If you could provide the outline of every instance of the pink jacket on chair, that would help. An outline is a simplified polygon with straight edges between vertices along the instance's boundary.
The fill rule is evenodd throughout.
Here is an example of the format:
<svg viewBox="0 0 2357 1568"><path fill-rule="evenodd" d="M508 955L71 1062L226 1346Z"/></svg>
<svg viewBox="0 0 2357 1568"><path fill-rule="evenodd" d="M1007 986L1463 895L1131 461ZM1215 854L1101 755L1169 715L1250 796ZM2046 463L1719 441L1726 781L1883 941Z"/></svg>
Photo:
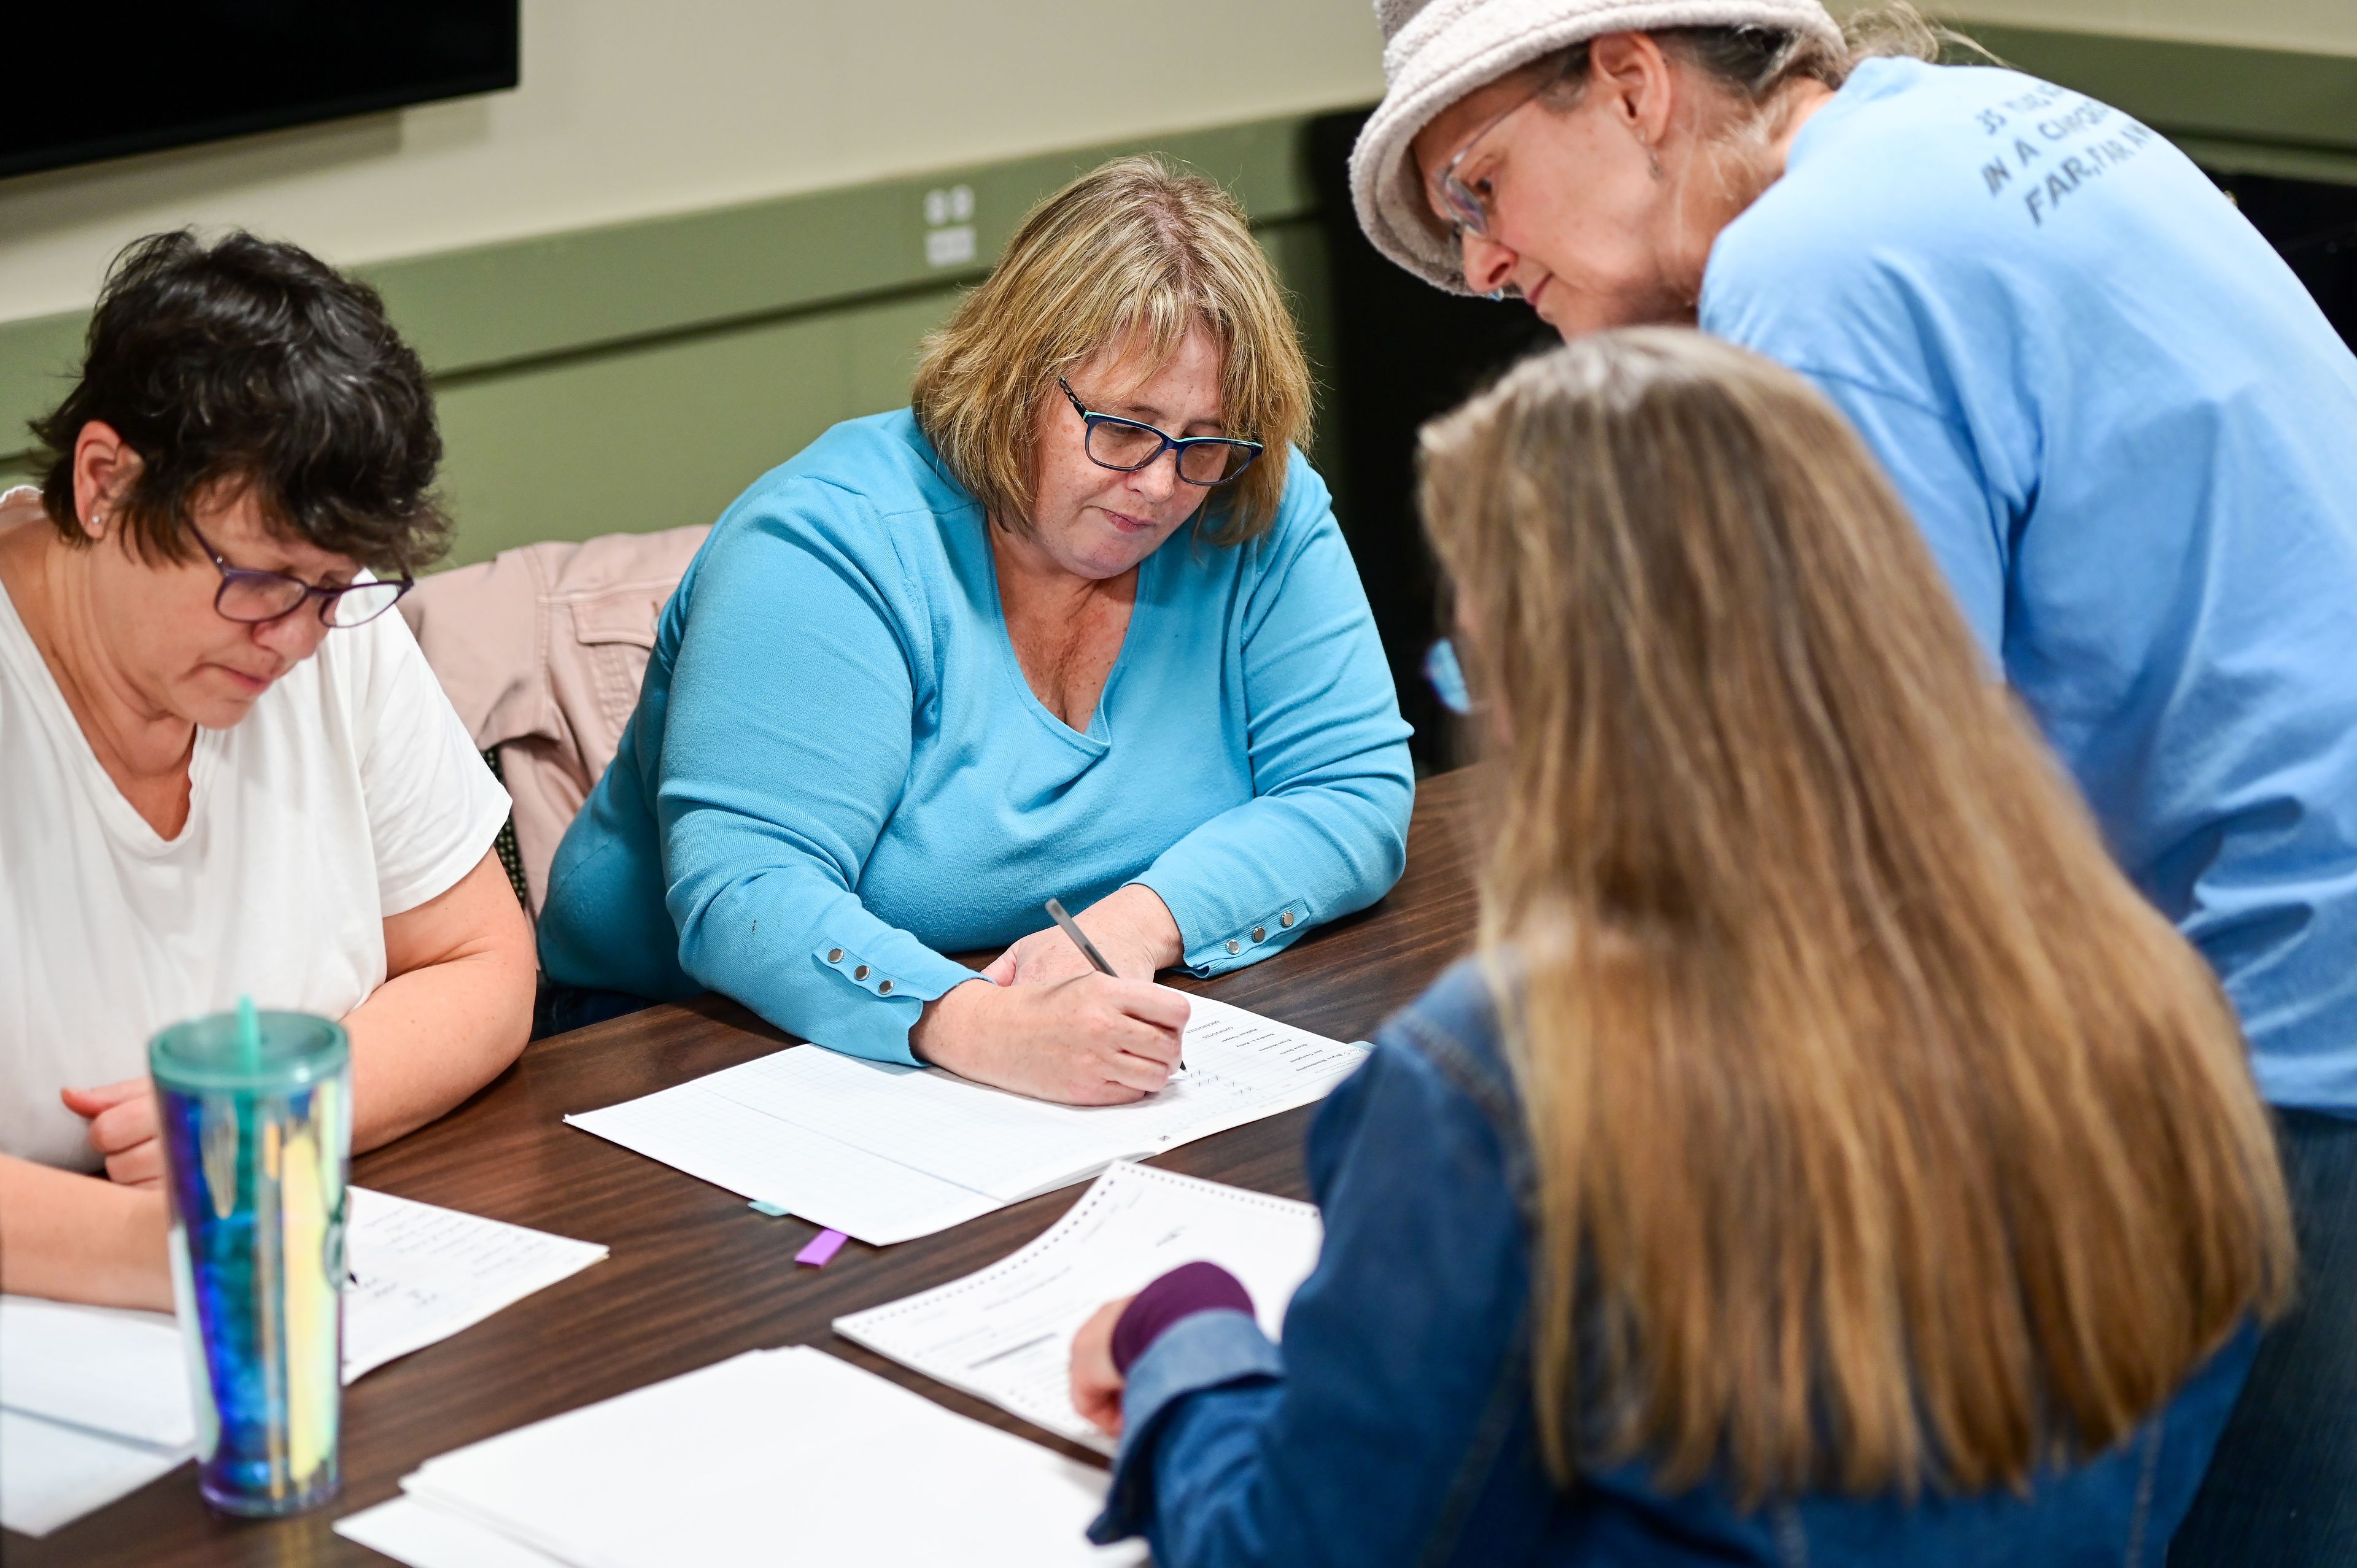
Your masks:
<svg viewBox="0 0 2357 1568"><path fill-rule="evenodd" d="M528 890L528 910L535 918L544 898L548 873L558 842L611 759L638 699L661 611L710 529L700 525L644 534L613 533L583 542L550 542L502 552L491 561L429 575L399 606L477 747L496 754L514 807L515 837Z"/></svg>

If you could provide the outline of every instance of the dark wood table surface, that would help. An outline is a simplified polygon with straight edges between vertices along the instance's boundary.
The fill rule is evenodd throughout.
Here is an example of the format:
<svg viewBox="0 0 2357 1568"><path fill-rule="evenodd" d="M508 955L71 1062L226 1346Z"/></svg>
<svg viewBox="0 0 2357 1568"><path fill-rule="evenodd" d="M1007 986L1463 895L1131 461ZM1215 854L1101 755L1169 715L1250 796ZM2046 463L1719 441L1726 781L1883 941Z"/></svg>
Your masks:
<svg viewBox="0 0 2357 1568"><path fill-rule="evenodd" d="M1099 1464L1097 1456L833 1335L831 1320L945 1283L1008 1255L1055 1222L1084 1189L1078 1186L1013 1206L934 1236L880 1250L852 1241L823 1270L792 1260L817 1228L797 1219L765 1219L740 1197L564 1124L561 1118L670 1087L795 1043L734 1004L708 996L535 1043L511 1070L442 1122L354 1162L353 1180L375 1189L608 1245L609 1258L456 1336L370 1374L344 1393L342 1495L325 1507L287 1521L231 1521L201 1505L191 1465L41 1540L0 1534L0 1563L12 1567L180 1564L379 1565L387 1561L331 1533L332 1520L396 1495L400 1477L446 1451L759 1348L810 1343L923 1392L948 1407ZM1469 946L1474 927L1469 775L1458 771L1420 785L1403 881L1375 908L1311 933L1278 957L1209 983L1179 978L1174 983L1339 1039L1363 1039ZM1176 1170L1289 1197L1306 1197L1300 1150L1311 1107L1194 1142L1154 1162Z"/></svg>

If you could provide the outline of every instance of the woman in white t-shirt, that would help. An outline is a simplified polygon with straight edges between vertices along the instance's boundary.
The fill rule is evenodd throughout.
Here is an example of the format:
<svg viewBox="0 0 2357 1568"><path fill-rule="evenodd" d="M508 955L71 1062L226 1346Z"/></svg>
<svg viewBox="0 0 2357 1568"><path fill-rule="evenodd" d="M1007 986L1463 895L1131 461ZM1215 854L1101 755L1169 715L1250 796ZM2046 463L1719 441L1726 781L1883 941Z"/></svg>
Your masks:
<svg viewBox="0 0 2357 1568"><path fill-rule="evenodd" d="M447 538L429 489L441 451L424 369L393 332L374 293L296 249L236 233L210 246L180 232L143 240L117 260L94 314L81 381L37 431L47 446L44 485L0 502L0 1289L119 1305L168 1306L156 1114L145 1075L145 1043L167 1023L253 1001L340 1018L351 1035L357 1148L389 1141L446 1112L511 1063L530 1033L534 967L527 925L491 849L509 801L479 757L400 618L382 614Z"/></svg>

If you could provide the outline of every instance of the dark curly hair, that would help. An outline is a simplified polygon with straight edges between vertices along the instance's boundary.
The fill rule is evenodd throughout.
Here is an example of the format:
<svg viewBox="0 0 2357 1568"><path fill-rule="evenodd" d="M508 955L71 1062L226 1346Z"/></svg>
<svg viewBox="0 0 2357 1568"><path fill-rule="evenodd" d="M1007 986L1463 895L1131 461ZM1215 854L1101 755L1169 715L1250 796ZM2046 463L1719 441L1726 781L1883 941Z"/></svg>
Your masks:
<svg viewBox="0 0 2357 1568"><path fill-rule="evenodd" d="M186 230L149 236L129 245L114 259L90 324L80 382L53 412L29 424L41 447L45 510L69 543L90 543L74 496L73 451L83 426L95 420L113 427L143 461L115 509L129 546L139 559L187 560L192 546L185 525L191 502L224 486L249 490L274 528L388 575L414 572L447 551L451 529L431 489L443 454L425 367L393 330L379 294L296 247L237 231L209 245Z"/></svg>

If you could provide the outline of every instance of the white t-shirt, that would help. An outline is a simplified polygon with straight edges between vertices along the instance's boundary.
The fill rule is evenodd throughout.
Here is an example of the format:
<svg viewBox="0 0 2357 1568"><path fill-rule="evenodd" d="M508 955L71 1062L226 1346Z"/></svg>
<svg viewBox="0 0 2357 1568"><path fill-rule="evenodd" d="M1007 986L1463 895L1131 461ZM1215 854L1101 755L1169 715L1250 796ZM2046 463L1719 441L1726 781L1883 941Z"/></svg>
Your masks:
<svg viewBox="0 0 2357 1568"><path fill-rule="evenodd" d="M197 732L188 820L176 839L162 840L122 795L97 759L5 591L0 588L0 1152L71 1168L96 1169L83 1121L59 1104L58 1090L145 1075L146 1041L171 1022L231 1008L244 993L260 1006L341 1017L386 979L382 921L447 892L482 859L511 809L398 613L328 635L316 654L278 680L232 730Z"/></svg>

